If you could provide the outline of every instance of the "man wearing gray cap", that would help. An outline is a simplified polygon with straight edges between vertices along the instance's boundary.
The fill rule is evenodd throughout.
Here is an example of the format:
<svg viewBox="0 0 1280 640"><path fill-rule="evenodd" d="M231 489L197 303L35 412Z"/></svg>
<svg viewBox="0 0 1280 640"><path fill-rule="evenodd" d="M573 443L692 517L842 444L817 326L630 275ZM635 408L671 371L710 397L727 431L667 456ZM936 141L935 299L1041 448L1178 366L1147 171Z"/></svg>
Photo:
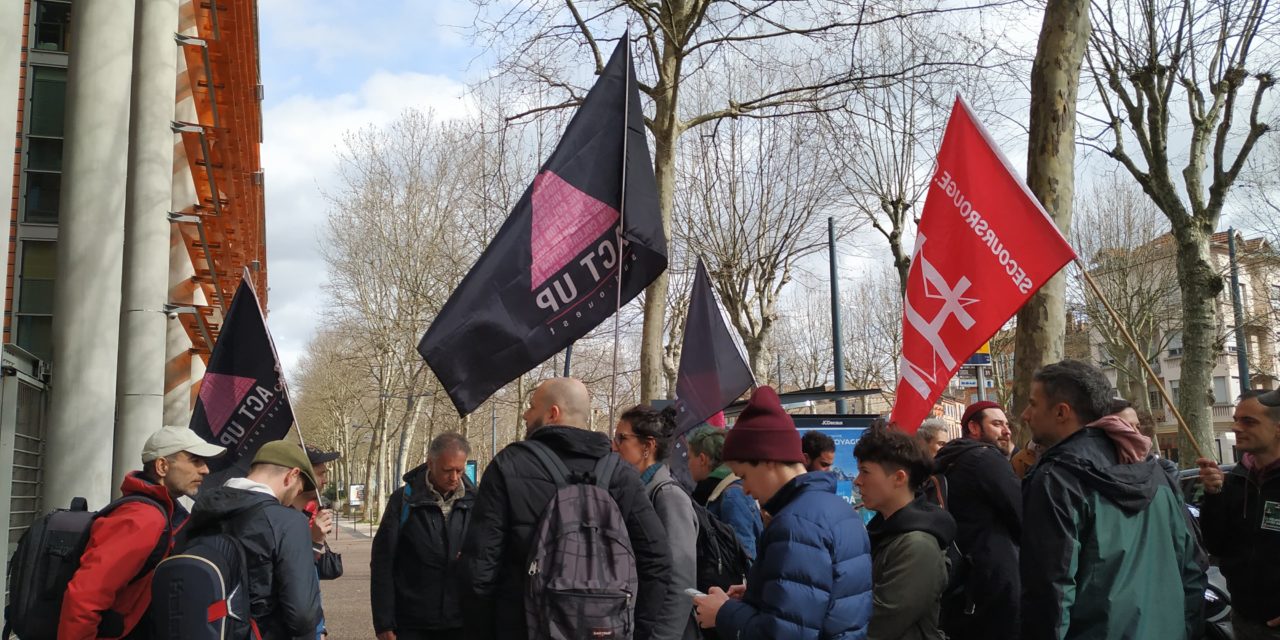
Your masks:
<svg viewBox="0 0 1280 640"><path fill-rule="evenodd" d="M1205 490L1200 519L1205 547L1218 561L1231 593L1232 624L1235 637L1242 640L1280 639L1280 391L1251 391L1243 392L1235 409L1232 429L1236 437L1236 449L1243 453L1240 463L1225 475L1214 460L1203 458L1197 460Z"/></svg>
<svg viewBox="0 0 1280 640"><path fill-rule="evenodd" d="M229 479L225 485L202 492L197 499L186 533L188 540L211 534L226 533L235 536L243 548L248 569L248 586L251 614L264 640L291 638L315 638L321 616L319 587L307 515L290 507L302 492L315 490L318 484L307 454L297 443L273 441L262 445L253 459L247 477Z"/></svg>
<svg viewBox="0 0 1280 640"><path fill-rule="evenodd" d="M122 498L100 511L90 530L90 537L79 568L68 585L59 620L58 637L63 640L129 637L136 629L144 631L149 627L140 623L150 603L151 592L147 576L173 548L173 535L187 520L187 511L176 499L183 496L195 496L209 470L205 460L221 455L225 448L207 443L186 427L161 428L146 441L142 454L143 470L128 473L121 486Z"/></svg>

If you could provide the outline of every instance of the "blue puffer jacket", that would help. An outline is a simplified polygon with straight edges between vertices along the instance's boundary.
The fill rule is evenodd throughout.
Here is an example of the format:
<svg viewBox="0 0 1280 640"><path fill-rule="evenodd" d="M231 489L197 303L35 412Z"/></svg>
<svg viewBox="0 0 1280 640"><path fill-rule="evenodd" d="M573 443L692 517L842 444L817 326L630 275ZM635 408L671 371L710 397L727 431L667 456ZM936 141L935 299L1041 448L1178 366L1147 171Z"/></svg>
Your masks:
<svg viewBox="0 0 1280 640"><path fill-rule="evenodd" d="M746 592L741 600L728 600L717 613L716 629L720 636L742 640L758 639L821 640L864 640L872 608L872 560L868 535L857 512L835 495L836 477L828 472L802 474L786 484L763 507L774 517L759 539L757 560L748 574Z"/></svg>

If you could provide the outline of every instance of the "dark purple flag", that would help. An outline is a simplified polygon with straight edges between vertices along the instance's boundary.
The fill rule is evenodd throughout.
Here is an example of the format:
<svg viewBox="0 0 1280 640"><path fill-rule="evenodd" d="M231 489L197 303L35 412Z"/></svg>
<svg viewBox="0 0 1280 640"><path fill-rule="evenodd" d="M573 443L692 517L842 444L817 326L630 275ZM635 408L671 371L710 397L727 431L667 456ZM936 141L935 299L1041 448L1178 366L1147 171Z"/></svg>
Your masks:
<svg viewBox="0 0 1280 640"><path fill-rule="evenodd" d="M253 287L248 278L243 278L226 314L201 384L196 405L189 427L207 441L226 447L226 455L208 461L211 471L228 471L227 475L243 475L256 452L264 443L284 438L295 420L276 353Z"/></svg>
<svg viewBox="0 0 1280 640"><path fill-rule="evenodd" d="M681 435L721 411L753 386L755 382L740 341L726 321L704 265L699 258L686 319L677 382L677 435Z"/></svg>
<svg viewBox="0 0 1280 640"><path fill-rule="evenodd" d="M427 330L418 347L462 416L473 411L499 388L557 353L611 316L618 305L618 267L622 266L622 304L634 298L666 268L667 259L652 163L648 150L638 92L626 42L624 38L566 129L561 140L492 241ZM622 248L619 252L617 235L621 221Z"/></svg>

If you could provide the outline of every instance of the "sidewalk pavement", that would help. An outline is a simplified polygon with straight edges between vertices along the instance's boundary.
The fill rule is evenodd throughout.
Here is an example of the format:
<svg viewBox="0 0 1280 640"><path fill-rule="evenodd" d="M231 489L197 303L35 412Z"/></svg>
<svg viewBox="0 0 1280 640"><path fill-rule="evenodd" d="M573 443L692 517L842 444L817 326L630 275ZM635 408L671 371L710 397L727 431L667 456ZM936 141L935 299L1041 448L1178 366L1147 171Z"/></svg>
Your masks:
<svg viewBox="0 0 1280 640"><path fill-rule="evenodd" d="M323 603L330 640L352 640L373 639L375 635L372 624L370 598L370 561L372 537L368 523L357 525L349 519L339 518L337 535L329 540L331 548L343 556L344 576L334 581L321 581Z"/></svg>

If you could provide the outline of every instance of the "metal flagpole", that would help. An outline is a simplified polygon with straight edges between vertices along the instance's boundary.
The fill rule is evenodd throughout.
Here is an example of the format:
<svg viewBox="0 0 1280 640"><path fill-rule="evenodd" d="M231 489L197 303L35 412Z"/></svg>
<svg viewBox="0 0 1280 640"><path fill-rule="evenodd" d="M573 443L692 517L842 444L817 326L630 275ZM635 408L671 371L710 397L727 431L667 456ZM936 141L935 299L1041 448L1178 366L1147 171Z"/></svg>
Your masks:
<svg viewBox="0 0 1280 640"><path fill-rule="evenodd" d="M613 430L613 416L617 395L617 388L621 298L623 282L623 262L625 258L623 243L623 231L625 227L625 212L628 162L628 155L631 67L630 55L629 26L623 37L625 48L623 136L622 147L622 167L619 212L619 222L615 236L617 240L617 277L614 322L614 340L612 356L612 369L608 421L610 434Z"/></svg>
<svg viewBox="0 0 1280 640"><path fill-rule="evenodd" d="M1206 457L1173 400L1130 333L1127 327L1100 289L1080 259L1076 257L1075 262L1083 275L1086 283L1102 303L1113 321L1120 330L1127 343L1174 415L1177 423L1195 451L1198 457Z"/></svg>

